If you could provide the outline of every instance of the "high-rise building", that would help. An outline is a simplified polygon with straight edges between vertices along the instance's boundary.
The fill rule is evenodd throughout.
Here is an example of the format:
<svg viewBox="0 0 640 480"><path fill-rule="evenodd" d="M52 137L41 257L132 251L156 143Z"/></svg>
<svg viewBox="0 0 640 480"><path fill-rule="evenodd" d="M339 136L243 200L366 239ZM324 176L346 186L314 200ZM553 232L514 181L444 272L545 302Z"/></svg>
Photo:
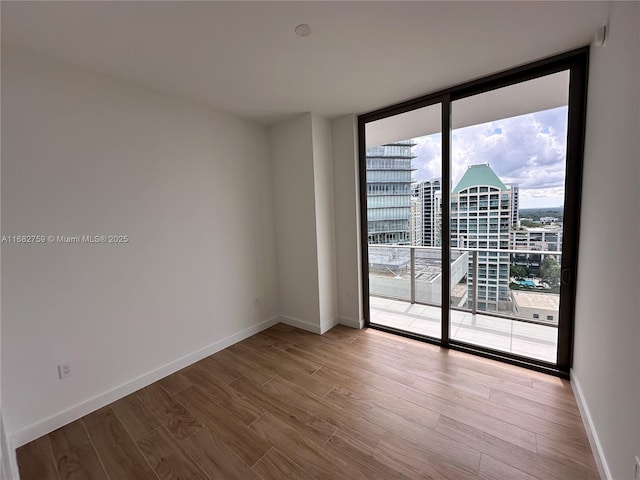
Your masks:
<svg viewBox="0 0 640 480"><path fill-rule="evenodd" d="M419 206L421 213L421 241L420 245L425 246L439 246L439 238L437 226L437 211L436 192L440 191L441 185L440 179L434 179L429 181L423 181L413 184L413 196L419 200Z"/></svg>
<svg viewBox="0 0 640 480"><path fill-rule="evenodd" d="M419 198L412 196L411 199L410 222L410 232L411 240L410 238L411 245L416 246L423 246L423 240L422 229L423 227L421 202Z"/></svg>
<svg viewBox="0 0 640 480"><path fill-rule="evenodd" d="M506 184L509 188L511 192L510 202L511 218L511 225L516 228L520 228L519 203L519 185L516 183L512 183L510 184Z"/></svg>
<svg viewBox="0 0 640 480"><path fill-rule="evenodd" d="M411 208L411 192L412 160L412 147L416 145L410 140L404 140L393 143L367 148L366 156L368 243L373 244L388 244L411 245L411 228L410 224Z"/></svg>
<svg viewBox="0 0 640 480"><path fill-rule="evenodd" d="M451 247L487 249L492 250L509 249L510 231L512 216L511 190L502 182L488 164L470 165L467 170L453 190L451 196ZM477 278L473 279L473 268L470 255L469 273L467 279L469 287L477 281L478 310L498 311L510 310L509 277L510 254L506 253L480 251L478 255Z"/></svg>

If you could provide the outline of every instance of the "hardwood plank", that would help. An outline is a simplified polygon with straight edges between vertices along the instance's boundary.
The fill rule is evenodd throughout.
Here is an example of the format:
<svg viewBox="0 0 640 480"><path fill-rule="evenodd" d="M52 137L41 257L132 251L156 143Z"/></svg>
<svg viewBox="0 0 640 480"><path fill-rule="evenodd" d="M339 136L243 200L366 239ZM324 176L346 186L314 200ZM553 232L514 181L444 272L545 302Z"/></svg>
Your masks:
<svg viewBox="0 0 640 480"><path fill-rule="evenodd" d="M338 430L329 440L326 445L327 452L336 456L341 456L351 465L362 473L366 478L374 480L407 479L413 477L412 472L385 455L376 453L369 447L346 434Z"/></svg>
<svg viewBox="0 0 640 480"><path fill-rule="evenodd" d="M531 423L531 418L537 421L536 417L524 415L517 411L507 412L515 424L501 420L505 414L505 409L488 401L439 385L428 383L428 387L424 387L424 379L420 378L416 380L415 384L429 391L419 390L373 374L360 374L355 370L345 368L338 374L335 369L324 367L313 376L319 375L340 385L349 385L349 389L363 396L370 395L372 388L387 391L410 402L423 406L435 412L444 413L452 417L503 437L535 452L536 450L535 435L522 426L528 427ZM540 421L539 430L547 433L556 431L556 426L552 424L545 425ZM384 404L394 404L391 400Z"/></svg>
<svg viewBox="0 0 640 480"><path fill-rule="evenodd" d="M222 406L232 414L244 423L248 425L264 413L265 409L253 402L233 388L223 383L218 383L215 377L211 376L208 370L196 365L183 374L189 379L192 384L195 385L209 396L218 404Z"/></svg>
<svg viewBox="0 0 640 480"><path fill-rule="evenodd" d="M272 446L238 419L217 404L196 386L192 386L177 395L179 400L185 404L204 424L212 434L224 441L226 445L250 466L254 465Z"/></svg>
<svg viewBox="0 0 640 480"><path fill-rule="evenodd" d="M568 458L558 460L535 453L458 421L442 416L436 431L462 444L474 447L487 454L513 467L523 471L541 480L560 480L575 479L585 480L598 478L598 473Z"/></svg>
<svg viewBox="0 0 640 480"><path fill-rule="evenodd" d="M156 383L142 389L137 392L138 396L149 410L156 416L161 423L176 439L181 440L200 430L203 426L197 419L186 410L184 406L177 402L175 398L163 389L160 385Z"/></svg>
<svg viewBox="0 0 640 480"><path fill-rule="evenodd" d="M277 374L271 369L266 368L252 362L247 361L245 358L227 349L225 349L211 356L216 361L223 364L227 369L238 373L238 377L242 376L258 384L263 384Z"/></svg>
<svg viewBox="0 0 640 480"><path fill-rule="evenodd" d="M475 473L479 469L480 452L470 448L458 445L454 446L451 452L457 454L466 463L462 464L457 463L456 459L449 456L446 452L442 454L427 450L435 445L417 443L393 434L388 434L378 445L376 452L383 453L415 474L415 478L427 478L457 480L475 480L479 477Z"/></svg>
<svg viewBox="0 0 640 480"><path fill-rule="evenodd" d="M325 450L301 435L283 421L267 412L249 427L256 432L277 449L288 452L288 457L303 468L307 478L323 479L334 478L365 479L366 477L359 472L339 455L329 455Z"/></svg>
<svg viewBox="0 0 640 480"><path fill-rule="evenodd" d="M426 429L409 439L406 435L401 435L391 432L386 433L378 444L376 448L383 451L393 443L398 448L404 449L408 451L417 451L416 448L426 454L429 458L437 460L445 464L450 464L461 468L469 472L477 473L480 459L480 452L476 447L463 445L434 430ZM392 447L389 451L393 451Z"/></svg>
<svg viewBox="0 0 640 480"><path fill-rule="evenodd" d="M475 410L477 401L474 397L457 392L453 396L450 390L443 387L439 390L440 396L400 384L392 382L387 379L380 379L373 374L359 378L379 386L381 390L394 393L383 402L391 409L401 404L405 405L407 401L424 407L430 411L440 414L444 414L499 436L504 439L515 443L534 452L536 451L536 441L534 433L518 426L504 421L500 419L500 413L494 409L495 417L491 417L482 411ZM368 419L386 429L395 431L399 424L395 421L394 417L382 416L367 417L363 414ZM347 387L363 397L370 396L378 389L364 386L362 382L355 381ZM322 368L316 375L331 375L331 369ZM336 401L335 390L325 398ZM410 426L403 432L405 436L412 431L414 427ZM344 399L337 404L345 408ZM406 401L396 401L394 397L400 397ZM336 374L330 377L337 381ZM416 385L420 385L421 380L416 380Z"/></svg>
<svg viewBox="0 0 640 480"><path fill-rule="evenodd" d="M143 454L157 475L160 480L177 480L181 479L208 480L208 478L197 465L192 462L190 458L187 458L181 448L167 431L164 427L159 427L138 440L137 444Z"/></svg>
<svg viewBox="0 0 640 480"><path fill-rule="evenodd" d="M373 364L365 359L352 354L342 353L331 350L330 346L323 345L312 352L308 352L297 347L293 347L286 350L302 357L317 361L323 365L339 371L346 369L351 370L355 369L370 374L378 375L405 385L413 385L417 377L411 373L407 373L395 368L382 364Z"/></svg>
<svg viewBox="0 0 640 480"><path fill-rule="evenodd" d="M550 375L545 378L534 378L532 387L537 390L552 392L556 394L565 395L570 399L575 399L573 391L569 381L558 377L550 376Z"/></svg>
<svg viewBox="0 0 640 480"><path fill-rule="evenodd" d="M448 350L447 355L451 362L459 366L460 369L464 369L479 373L496 377L514 383L524 386L531 387L534 379L544 375L538 372L505 363L496 362L492 360L477 356L469 355L465 353L453 350Z"/></svg>
<svg viewBox="0 0 640 480"><path fill-rule="evenodd" d="M578 428L582 427L583 423L580 416L561 408L542 403L507 392L495 389L491 389L490 400L498 404L511 407L526 413L572 428Z"/></svg>
<svg viewBox="0 0 640 480"><path fill-rule="evenodd" d="M292 343L286 341L268 334L265 330L246 339L243 341L258 349L272 347L284 350L292 346Z"/></svg>
<svg viewBox="0 0 640 480"><path fill-rule="evenodd" d="M326 343L325 339L321 335L317 335L283 324L277 324L264 331L267 334L288 342L298 348L312 350Z"/></svg>
<svg viewBox="0 0 640 480"><path fill-rule="evenodd" d="M413 346L416 348L420 349L419 356L425 352L434 351L436 352L440 350L440 347L422 342L416 342L415 340L404 337L402 337L382 331L371 329L367 329L365 334L355 341L354 344L358 344L364 342L369 344L373 342L377 343L381 349L389 349L402 351L406 351L405 346Z"/></svg>
<svg viewBox="0 0 640 480"><path fill-rule="evenodd" d="M110 407L105 407L82 418L82 420L100 458L107 474L111 480L128 480L133 478L143 480L158 480L156 476L131 438Z"/></svg>
<svg viewBox="0 0 640 480"><path fill-rule="evenodd" d="M296 410L302 405L305 411L312 414L355 438L373 448L386 430L364 418L359 410L345 409L313 395L304 389L299 387L295 384L279 377L276 377L263 386L274 391L288 411Z"/></svg>
<svg viewBox="0 0 640 480"><path fill-rule="evenodd" d="M479 381L492 388L492 390L498 390L522 397L523 398L539 402L551 407L561 409L567 413L575 416L579 414L575 400L570 398L563 394L559 395L535 389L530 385L527 386L504 379L491 374L468 370L461 368L456 375L463 379Z"/></svg>
<svg viewBox="0 0 640 480"><path fill-rule="evenodd" d="M160 425L160 422L144 404L136 394L134 393L111 404L112 409L131 437L136 440L143 436Z"/></svg>
<svg viewBox="0 0 640 480"><path fill-rule="evenodd" d="M437 412L443 415L467 424L485 432L496 436L517 445L536 453L536 448L535 433L513 424L504 421L494 416L489 416L485 413L475 409L476 402L473 398L470 402L462 402L451 401L426 392L422 392L413 396L412 400L421 405L425 405ZM411 393L408 389L403 393Z"/></svg>
<svg viewBox="0 0 640 480"><path fill-rule="evenodd" d="M16 453L20 476L21 480L60 480L56 469L55 462L48 435L45 435L17 449Z"/></svg>
<svg viewBox="0 0 640 480"><path fill-rule="evenodd" d="M439 417L438 413L402 399L384 391L378 391L371 389L368 395L359 395L341 387L336 387L324 398L328 401L345 408L350 408L354 411L360 411L362 417L380 426L386 430L410 438L417 438L425 429L434 428L437 423Z"/></svg>
<svg viewBox="0 0 640 480"><path fill-rule="evenodd" d="M306 472L298 465L283 454L277 448L273 448L253 466L253 470L264 480L298 480L306 478Z"/></svg>
<svg viewBox="0 0 640 480"><path fill-rule="evenodd" d="M592 470L597 470L597 466L595 462L594 456L589 446L588 441L579 443L563 438L553 438L542 435L537 435L537 443L538 453L543 456L560 460L566 458L570 458Z"/></svg>
<svg viewBox="0 0 640 480"><path fill-rule="evenodd" d="M361 337L363 333L362 330L344 326L345 325L337 325L330 330L324 333L322 336L325 340L336 340L336 343L345 343L350 344Z"/></svg>
<svg viewBox="0 0 640 480"><path fill-rule="evenodd" d="M410 346L415 350L415 355L409 354L404 346L401 348L389 348L388 342L381 342L375 338L363 337L351 344L331 345L335 348L367 359L375 363L382 363L414 374L420 376L431 377L434 373L441 374L452 375L456 373L458 366L452 365L450 360L445 356L430 348L425 348L414 345ZM431 368L425 368L427 364ZM432 367L436 365L436 370Z"/></svg>
<svg viewBox="0 0 640 480"><path fill-rule="evenodd" d="M479 474L481 478L488 480L536 480L534 477L526 473L488 455L482 453Z"/></svg>
<svg viewBox="0 0 640 480"><path fill-rule="evenodd" d="M484 399L458 393L454 395L446 395L446 390L435 389L430 385L425 388L420 378L416 381L415 387L426 393L432 394L444 401L453 401L471 410L475 410L483 415L517 426L525 430L539 434L543 434L555 438L563 438L575 442L588 442L586 435L583 428L577 430L573 427L568 427L552 422L545 418L533 415L520 408L516 408ZM401 390L398 393L419 403L426 401L436 409L437 402L429 398L420 399L410 391ZM449 408L446 413L450 416L456 416L455 410Z"/></svg>
<svg viewBox="0 0 640 480"><path fill-rule="evenodd" d="M391 349L397 354L399 349L403 357L429 358L431 365L435 364L440 370L453 373L462 368L468 371L493 375L499 378L526 386L531 386L534 380L547 378L548 375L507 364L496 362L492 360L474 356L453 350L445 349L411 339L404 338L396 340L393 335L385 332L376 331L374 335L368 335L365 340L396 342L402 347Z"/></svg>
<svg viewBox="0 0 640 480"><path fill-rule="evenodd" d="M289 363L291 367L295 369L295 373L304 373L308 375L312 375L317 370L321 367L321 363L296 356L287 351L271 347L267 348L255 349L250 344L240 343L229 348L243 355L253 355L260 359L266 359L277 367L281 367Z"/></svg>
<svg viewBox="0 0 640 480"><path fill-rule="evenodd" d="M229 384L241 376L241 373L223 363L218 361L211 356L205 358L195 364L208 371L208 373L218 381L225 384Z"/></svg>
<svg viewBox="0 0 640 480"><path fill-rule="evenodd" d="M183 447L191 456L204 472L212 479L239 480L260 480L259 476L238 456L230 449L222 439L214 435L206 428L191 436L182 442Z"/></svg>
<svg viewBox="0 0 640 480"><path fill-rule="evenodd" d="M191 366L186 368L172 374L156 382L161 386L168 392L175 395L177 393L191 386L193 384L183 375Z"/></svg>
<svg viewBox="0 0 640 480"><path fill-rule="evenodd" d="M49 436L53 453L61 480L69 479L86 480L107 480L106 474L95 451L81 420L77 420L65 426L50 433Z"/></svg>
<svg viewBox="0 0 640 480"><path fill-rule="evenodd" d="M231 384L232 387L255 403L260 405L268 412L283 419L290 427L319 445L323 445L336 430L335 426L327 422L309 410L304 403L296 404L288 401L287 397L272 387L268 387L269 383L261 386L256 385L246 379L241 378Z"/></svg>

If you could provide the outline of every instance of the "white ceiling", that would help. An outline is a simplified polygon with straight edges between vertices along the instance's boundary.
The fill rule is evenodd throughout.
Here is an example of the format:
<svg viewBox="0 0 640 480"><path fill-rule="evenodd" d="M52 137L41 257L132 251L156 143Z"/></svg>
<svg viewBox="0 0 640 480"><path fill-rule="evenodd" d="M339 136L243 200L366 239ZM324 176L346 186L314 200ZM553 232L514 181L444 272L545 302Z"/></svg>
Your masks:
<svg viewBox="0 0 640 480"><path fill-rule="evenodd" d="M47 55L102 73L260 122L271 123L300 112L313 111L331 118L345 113L363 113L534 60L588 44L608 12L605 2L174 2L2 2L2 44ZM292 30L299 23L310 23L313 33L307 38L296 37Z"/></svg>
<svg viewBox="0 0 640 480"><path fill-rule="evenodd" d="M569 83L570 79L569 70L511 85L454 101L451 108L451 127L455 129L563 106L568 105ZM366 124L366 146L370 147L392 142L441 132L441 109L439 103L371 122Z"/></svg>

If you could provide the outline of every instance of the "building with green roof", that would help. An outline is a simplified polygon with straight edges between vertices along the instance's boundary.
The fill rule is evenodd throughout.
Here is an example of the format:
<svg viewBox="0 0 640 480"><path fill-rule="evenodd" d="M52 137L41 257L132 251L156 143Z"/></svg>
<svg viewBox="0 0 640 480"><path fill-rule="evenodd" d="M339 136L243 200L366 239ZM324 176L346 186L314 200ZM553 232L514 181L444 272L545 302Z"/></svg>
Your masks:
<svg viewBox="0 0 640 480"><path fill-rule="evenodd" d="M457 194L464 190L474 186L483 186L494 187L500 190L507 190L506 186L499 178L487 162L487 164L470 165L461 179L454 189L452 193Z"/></svg>
<svg viewBox="0 0 640 480"><path fill-rule="evenodd" d="M451 196L451 244L453 248L461 248L480 249L478 260L477 279L472 278L473 268L470 255L470 263L466 281L470 291L474 281L477 282L477 311L511 311L509 287L509 273L510 257L509 253L490 252L482 251L487 249L491 250L510 249L510 229L512 222L512 191L500 179L488 164L469 165L469 167L453 190ZM470 295L468 307L472 307L472 300Z"/></svg>

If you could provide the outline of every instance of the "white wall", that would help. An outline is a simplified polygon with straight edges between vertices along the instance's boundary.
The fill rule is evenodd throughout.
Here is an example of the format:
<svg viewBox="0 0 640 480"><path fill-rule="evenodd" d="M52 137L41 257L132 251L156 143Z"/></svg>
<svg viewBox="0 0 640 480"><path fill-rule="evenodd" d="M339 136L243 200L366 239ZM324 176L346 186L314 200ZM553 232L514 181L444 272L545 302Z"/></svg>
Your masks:
<svg viewBox="0 0 640 480"><path fill-rule="evenodd" d="M316 333L323 333L338 323L333 185L333 154L330 124L328 120L313 113L306 113L276 124L270 128L270 149L276 217L278 280L278 289L281 321Z"/></svg>
<svg viewBox="0 0 640 480"><path fill-rule="evenodd" d="M277 239L278 288L280 311L283 321L302 328L319 333L320 321L317 246L314 181L312 126L311 114L304 114L270 127L269 133Z"/></svg>
<svg viewBox="0 0 640 480"><path fill-rule="evenodd" d="M265 127L57 63L2 49L2 234L83 235L128 235L129 243L120 245L62 244L2 245L2 408L7 430L17 446L271 324L277 308L273 207L268 149L268 133ZM71 361L72 376L62 381L57 378L56 364Z"/></svg>
<svg viewBox="0 0 640 480"><path fill-rule="evenodd" d="M640 294L639 222L640 152L638 137L640 101L638 91L640 83L639 3L616 3L611 6L609 35L606 46L591 49L579 262L578 269L573 382L604 459L606 474L611 479L624 480L633 478L635 455L640 455L640 316L638 301Z"/></svg>
<svg viewBox="0 0 640 480"><path fill-rule="evenodd" d="M356 118L353 114L334 119L331 123L333 158L333 178L335 231L336 263L338 316L340 323L357 328L362 328L364 321L362 309L360 270L361 272L360 247L358 168L357 139L357 129Z"/></svg>
<svg viewBox="0 0 640 480"><path fill-rule="evenodd" d="M337 300L336 257L335 241L333 171L333 164L331 129L330 123L327 119L312 113L312 132L315 204L317 241L317 252L320 319L320 329L323 333L338 323Z"/></svg>

